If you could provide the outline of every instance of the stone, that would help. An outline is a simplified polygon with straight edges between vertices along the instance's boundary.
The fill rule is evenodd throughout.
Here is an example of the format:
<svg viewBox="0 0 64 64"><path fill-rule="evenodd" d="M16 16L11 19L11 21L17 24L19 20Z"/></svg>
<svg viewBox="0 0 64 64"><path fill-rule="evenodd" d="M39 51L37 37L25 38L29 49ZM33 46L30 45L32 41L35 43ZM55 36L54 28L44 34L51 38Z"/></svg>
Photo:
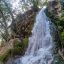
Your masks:
<svg viewBox="0 0 64 64"><path fill-rule="evenodd" d="M12 29L16 35L21 35L19 36L23 35L23 37L28 36L31 34L31 30L34 23L35 16L38 10L38 8L31 7L31 9L27 11L23 14L18 14L15 20L16 20L12 25ZM14 35L14 34L13 33L13 35Z"/></svg>
<svg viewBox="0 0 64 64"><path fill-rule="evenodd" d="M59 1L60 0L52 0L54 1L50 1L47 8L49 10L47 11L51 13L54 14L55 17L61 17L61 5Z"/></svg>

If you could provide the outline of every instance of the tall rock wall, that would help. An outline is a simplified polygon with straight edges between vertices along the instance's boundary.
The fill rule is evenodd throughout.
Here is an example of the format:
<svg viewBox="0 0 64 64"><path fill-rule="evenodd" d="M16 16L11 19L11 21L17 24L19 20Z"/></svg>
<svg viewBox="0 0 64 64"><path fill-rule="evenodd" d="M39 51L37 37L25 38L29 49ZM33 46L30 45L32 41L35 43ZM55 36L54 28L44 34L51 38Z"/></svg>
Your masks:
<svg viewBox="0 0 64 64"><path fill-rule="evenodd" d="M27 37L31 34L31 30L33 26L35 20L35 16L38 10L38 8L31 7L33 8L30 10L29 10L23 14L18 14L16 19L15 20L15 21L12 26L12 29L16 35L19 35L16 37L23 37L27 36ZM14 35L14 34L13 33L13 35Z"/></svg>
<svg viewBox="0 0 64 64"><path fill-rule="evenodd" d="M48 12L52 13L53 14L55 15L53 16L60 17L61 15L61 7L60 0L52 0L54 1L50 1L48 5Z"/></svg>

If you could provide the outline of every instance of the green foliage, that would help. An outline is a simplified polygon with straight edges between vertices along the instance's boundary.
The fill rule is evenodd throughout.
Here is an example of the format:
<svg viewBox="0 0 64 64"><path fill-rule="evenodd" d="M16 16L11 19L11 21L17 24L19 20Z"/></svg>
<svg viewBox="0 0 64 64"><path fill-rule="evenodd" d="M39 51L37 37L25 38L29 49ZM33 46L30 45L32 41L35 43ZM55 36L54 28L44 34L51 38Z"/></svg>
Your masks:
<svg viewBox="0 0 64 64"><path fill-rule="evenodd" d="M28 38L24 38L22 42L17 40L14 41L14 47L15 48L11 49L11 52L13 56L18 55L23 55L25 51L28 44Z"/></svg>
<svg viewBox="0 0 64 64"><path fill-rule="evenodd" d="M28 38L25 37L23 40L24 47L25 46L29 45L28 44Z"/></svg>
<svg viewBox="0 0 64 64"><path fill-rule="evenodd" d="M7 52L1 55L0 56L0 61L3 62L7 61L11 54L10 55L10 50L7 51Z"/></svg>
<svg viewBox="0 0 64 64"><path fill-rule="evenodd" d="M20 40L16 39L14 40L13 47L12 49L7 49L9 50L5 52L7 53L1 54L0 55L0 60L1 62L5 62L9 59L7 58L13 57L17 55L23 55L25 51L28 44L28 38L24 38L22 42Z"/></svg>
<svg viewBox="0 0 64 64"><path fill-rule="evenodd" d="M33 2L33 6L36 6L36 8L39 2L39 0L29 0L32 4Z"/></svg>
<svg viewBox="0 0 64 64"><path fill-rule="evenodd" d="M59 25L60 24L64 29L64 14L60 19Z"/></svg>
<svg viewBox="0 0 64 64"><path fill-rule="evenodd" d="M34 5L32 6L39 7L39 6L42 7L43 5L47 5L47 2L49 1L45 0L46 1L38 0L28 0Z"/></svg>
<svg viewBox="0 0 64 64"><path fill-rule="evenodd" d="M62 41L64 41L64 32L61 33Z"/></svg>
<svg viewBox="0 0 64 64"><path fill-rule="evenodd" d="M7 41L7 37L5 38L5 35L4 35L6 32L6 37L8 33L8 31L7 27L8 29L6 21L7 17L7 15L2 12L5 12L6 14L6 10L5 7L1 1L0 3L0 33L2 36L3 39L4 37L4 41L6 39ZM2 19L2 20L1 21L1 19Z"/></svg>
<svg viewBox="0 0 64 64"><path fill-rule="evenodd" d="M4 63L0 61L0 64L4 64Z"/></svg>
<svg viewBox="0 0 64 64"><path fill-rule="evenodd" d="M7 33L2 33L1 35L4 40L7 41L8 41L8 37L9 37L8 33L6 34Z"/></svg>
<svg viewBox="0 0 64 64"><path fill-rule="evenodd" d="M47 5L48 1L49 0L42 1L44 0L26 0L26 3L25 0L24 0L21 2L23 12L25 10L23 9L28 10L31 6L31 5L35 8L40 8L38 7L42 8L44 6L42 5ZM25 4L22 4L23 3ZM29 4L30 4L30 5L29 6Z"/></svg>
<svg viewBox="0 0 64 64"><path fill-rule="evenodd" d="M14 47L15 48L11 49L11 53L13 56L18 55L19 55L23 54L24 50L24 46L23 43L17 40L15 40L14 43Z"/></svg>
<svg viewBox="0 0 64 64"><path fill-rule="evenodd" d="M59 54L55 54L57 55L54 55L54 63L52 64L64 64L64 60L62 58Z"/></svg>
<svg viewBox="0 0 64 64"><path fill-rule="evenodd" d="M5 40L6 42L8 39L8 37L10 37L11 30L9 29L11 28L9 24L11 24L12 20L14 20L13 14L12 14L10 6L9 7L10 3L8 6L8 2L7 4L6 0L1 0L0 3L0 32L1 38Z"/></svg>
<svg viewBox="0 0 64 64"><path fill-rule="evenodd" d="M62 14L61 17L56 17L54 13L52 12L48 12L48 10L46 10L46 14L56 26L58 31L59 38L60 38L60 42L59 41L57 45L59 44L60 46L59 45L60 48L64 47L64 11L62 7L61 14ZM61 42L62 45L60 45L60 43Z"/></svg>

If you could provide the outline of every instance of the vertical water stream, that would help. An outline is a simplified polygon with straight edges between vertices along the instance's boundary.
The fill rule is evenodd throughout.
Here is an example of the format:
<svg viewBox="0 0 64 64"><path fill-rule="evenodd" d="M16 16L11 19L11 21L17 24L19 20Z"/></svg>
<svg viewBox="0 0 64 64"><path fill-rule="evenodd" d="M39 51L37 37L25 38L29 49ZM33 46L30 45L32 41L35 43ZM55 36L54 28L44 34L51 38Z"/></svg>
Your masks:
<svg viewBox="0 0 64 64"><path fill-rule="evenodd" d="M44 11L45 9L45 7L43 7L39 12L36 17L36 22L35 23L32 31L32 35L29 39L29 43L28 48L25 54L22 58L19 59L19 63L18 61L17 64L51 64L53 60L52 51L51 50L53 46L52 44L53 44L52 38L50 32L50 24L49 20L48 20L46 15Z"/></svg>

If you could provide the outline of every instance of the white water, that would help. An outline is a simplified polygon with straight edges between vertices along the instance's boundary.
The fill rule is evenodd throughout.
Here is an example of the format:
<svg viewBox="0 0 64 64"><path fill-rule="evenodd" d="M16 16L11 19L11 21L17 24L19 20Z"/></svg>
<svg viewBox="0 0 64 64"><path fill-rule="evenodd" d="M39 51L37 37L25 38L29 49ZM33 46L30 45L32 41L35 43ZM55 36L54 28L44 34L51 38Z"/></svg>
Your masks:
<svg viewBox="0 0 64 64"><path fill-rule="evenodd" d="M32 31L32 35L29 39L29 45L27 50L25 54L22 58L18 59L18 60L17 64L53 64L51 62L53 61L52 50L51 52L52 46L52 42L53 44L52 38L50 34L50 25L48 20L46 16L44 10L46 9L44 8L43 7L36 17L36 21L34 25L34 27Z"/></svg>

